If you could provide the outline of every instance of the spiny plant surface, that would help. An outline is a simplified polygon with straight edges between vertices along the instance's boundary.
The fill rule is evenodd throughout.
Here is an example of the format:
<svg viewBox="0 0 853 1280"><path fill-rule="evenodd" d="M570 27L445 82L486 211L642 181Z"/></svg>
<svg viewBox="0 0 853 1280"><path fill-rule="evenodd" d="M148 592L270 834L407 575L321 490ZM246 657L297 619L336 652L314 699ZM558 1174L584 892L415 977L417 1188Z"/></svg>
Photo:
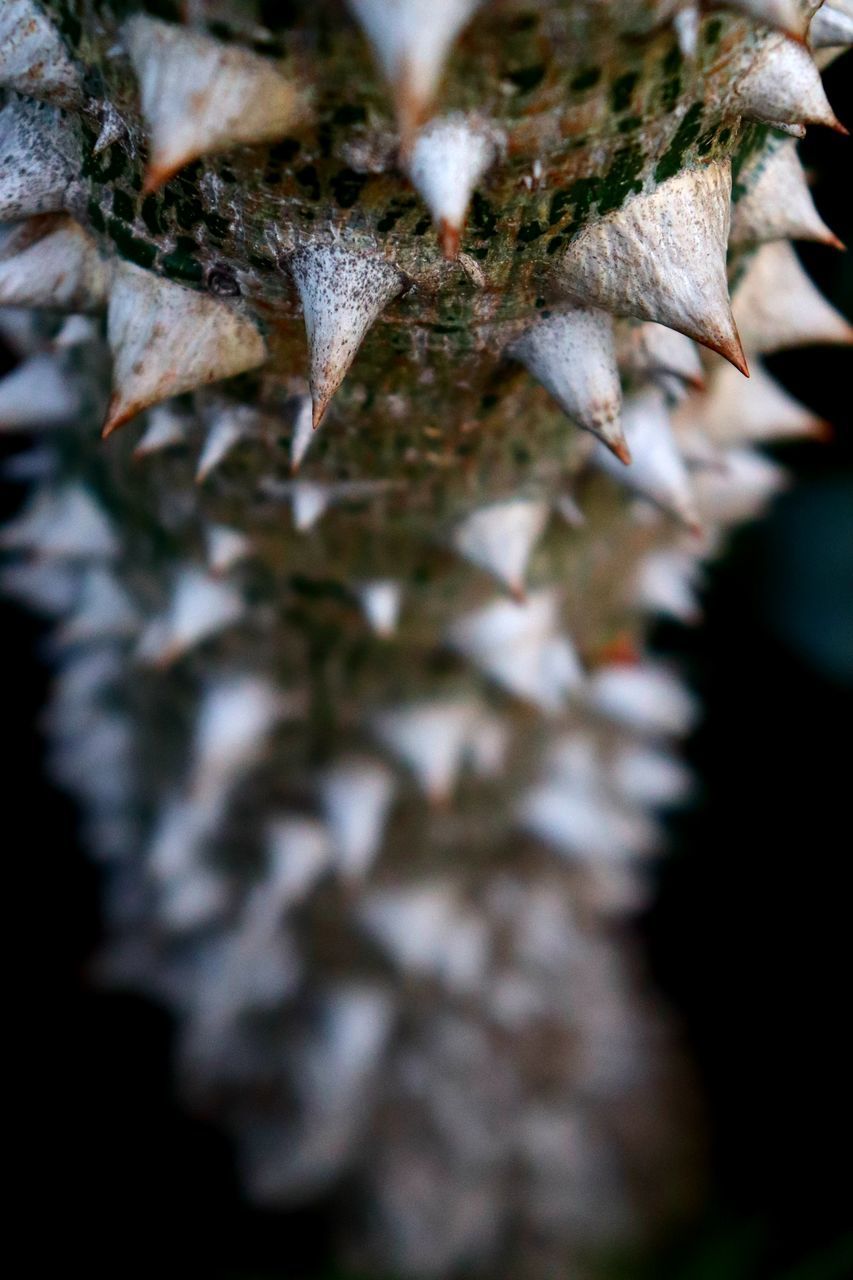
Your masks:
<svg viewBox="0 0 853 1280"><path fill-rule="evenodd" d="M107 866L112 937L103 973L155 995L179 1015L181 1075L188 1095L235 1134L251 1194L277 1204L341 1189L351 1256L401 1275L577 1276L658 1226L686 1200L684 1090L666 1019L637 971L629 918L645 902L660 810L684 800L690 786L675 747L698 713L675 673L645 651L650 620L662 614L693 622L702 566L734 522L756 515L785 481L759 445L824 429L762 369L761 355L801 343L850 341L852 331L804 275L789 239L839 244L814 207L795 147L807 124L838 127L817 70L853 36L850 1L743 0L739 3L411 0L271 4L189 0L184 5L7 0L0 15L0 324L20 363L0 386L0 425L41 435L11 466L34 494L2 536L5 590L55 620L56 681L47 720L51 772L80 798L92 851Z"/></svg>

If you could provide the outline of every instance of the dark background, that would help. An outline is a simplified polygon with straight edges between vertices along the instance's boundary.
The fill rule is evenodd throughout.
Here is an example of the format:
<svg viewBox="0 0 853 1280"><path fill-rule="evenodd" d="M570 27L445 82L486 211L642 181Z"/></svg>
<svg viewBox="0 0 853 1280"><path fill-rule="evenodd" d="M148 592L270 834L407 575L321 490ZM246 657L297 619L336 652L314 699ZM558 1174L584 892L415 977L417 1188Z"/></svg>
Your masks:
<svg viewBox="0 0 853 1280"><path fill-rule="evenodd" d="M837 1280L853 1276L850 978L851 738L853 734L853 433L850 350L809 349L771 358L771 373L837 428L832 442L775 449L798 481L764 520L741 531L709 576L703 627L661 627L658 647L680 656L707 710L687 750L703 787L698 804L672 822L673 852L661 867L658 902L642 924L655 977L677 1011L703 1090L710 1134L710 1185L703 1211L649 1266L648 1280ZM7 749L5 809L9 956L5 987L18 1021L7 1050L17 1070L5 1104L25 1135L10 1164L36 1219L24 1236L31 1265L60 1259L91 1276L180 1275L227 1280L333 1278L326 1209L293 1217L252 1210L241 1199L230 1147L217 1132L185 1114L171 1096L169 1018L140 999L96 990L86 976L101 933L98 875L77 844L74 807L42 779L36 716L46 697L47 670L38 657L43 628L4 602L2 703ZM803 154L817 174L815 198L828 224L852 246L853 142L813 129ZM801 257L834 303L853 317L853 260L808 245ZM853 128L850 55L826 73L829 95L841 119Z"/></svg>

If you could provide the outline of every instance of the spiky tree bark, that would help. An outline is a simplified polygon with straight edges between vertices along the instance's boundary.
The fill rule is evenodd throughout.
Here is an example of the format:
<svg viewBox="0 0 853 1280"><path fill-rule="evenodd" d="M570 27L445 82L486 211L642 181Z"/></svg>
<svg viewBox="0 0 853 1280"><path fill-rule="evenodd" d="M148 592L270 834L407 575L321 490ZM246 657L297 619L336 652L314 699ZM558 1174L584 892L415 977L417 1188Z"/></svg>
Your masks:
<svg viewBox="0 0 853 1280"><path fill-rule="evenodd" d="M45 435L14 467L35 481L32 501L4 532L6 589L56 619L56 681L49 719L52 772L81 799L93 852L108 865L114 940L103 967L170 1004L182 1020L181 1069L188 1092L237 1135L250 1189L266 1201L306 1198L345 1178L353 1188L355 1253L407 1274L574 1275L669 1212L679 1196L673 1074L664 1021L638 978L627 920L644 898L657 809L681 801L689 786L674 747L697 713L674 673L644 652L650 617L694 618L697 576L732 522L757 514L784 477L754 446L822 428L761 369L761 354L804 342L849 342L852 333L802 273L788 238L837 243L814 209L792 140L810 123L838 127L814 65L852 37L850 0L746 0L723 7L670 0L431 0L273 5L229 0L150 4L7 0L0 16L0 213L8 223L0 264L2 330L22 361L0 386L0 423Z"/></svg>

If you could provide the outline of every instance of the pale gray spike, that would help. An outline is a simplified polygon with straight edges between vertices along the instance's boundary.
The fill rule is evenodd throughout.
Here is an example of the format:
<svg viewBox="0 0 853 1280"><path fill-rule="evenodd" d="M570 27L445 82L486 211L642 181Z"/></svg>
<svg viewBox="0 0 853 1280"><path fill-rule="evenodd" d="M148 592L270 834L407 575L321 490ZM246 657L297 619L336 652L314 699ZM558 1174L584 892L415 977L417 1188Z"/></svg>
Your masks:
<svg viewBox="0 0 853 1280"><path fill-rule="evenodd" d="M721 366L716 370L705 395L691 398L675 414L676 432L683 424L688 430L698 428L712 441L724 446L808 437L824 437L827 431L827 424L811 411L788 394L763 368L757 359L753 364L752 375L748 384L735 377L728 366Z"/></svg>
<svg viewBox="0 0 853 1280"><path fill-rule="evenodd" d="M300 114L298 95L293 85L282 76L270 60L235 44L223 43L204 33L139 14L129 19L122 31L140 86L142 112L150 129L151 149L144 190L155 190L186 164L204 154L225 150L238 144L270 141L284 136Z"/></svg>
<svg viewBox="0 0 853 1280"><path fill-rule="evenodd" d="M55 561L35 559L4 566L0 571L0 591L29 609L47 617L59 618L72 608L79 589L79 576L76 569Z"/></svg>
<svg viewBox="0 0 853 1280"><path fill-rule="evenodd" d="M479 708L473 701L428 701L404 705L378 713L373 717L371 728L376 738L393 756L410 769L422 789L432 803L441 804L448 800L463 763L467 744L479 716Z"/></svg>
<svg viewBox="0 0 853 1280"><path fill-rule="evenodd" d="M563 782L557 785L545 782L524 793L518 811L518 819L522 827L564 856L586 862L620 863L626 860L649 855L659 843L660 833L642 809L627 808L605 795Z"/></svg>
<svg viewBox="0 0 853 1280"><path fill-rule="evenodd" d="M573 308L535 321L509 349L509 354L521 362L554 398L563 410L577 425L594 434L624 463L631 461L620 424L621 386L618 370L612 317L606 312L592 308Z"/></svg>
<svg viewBox="0 0 853 1280"><path fill-rule="evenodd" d="M809 32L809 42L814 49L836 48L853 44L853 2L849 0L828 0L820 7L812 20Z"/></svg>
<svg viewBox="0 0 853 1280"><path fill-rule="evenodd" d="M478 508L456 525L451 535L452 546L462 557L491 574L517 599L523 599L525 591L525 577L529 558L545 527L549 512L548 504L538 499L511 498Z"/></svg>
<svg viewBox="0 0 853 1280"><path fill-rule="evenodd" d="M331 400L344 378L366 333L385 308L404 289L404 278L394 265L380 256L358 253L336 244L313 244L298 249L290 258L290 269L302 303L310 356L309 380L313 405L313 426L319 425Z"/></svg>
<svg viewBox="0 0 853 1280"><path fill-rule="evenodd" d="M802 166L799 160L795 140L783 142L762 157L741 182L747 189L733 204L729 244L736 245L791 239L811 239L843 250L843 244L824 223L814 204Z"/></svg>
<svg viewBox="0 0 853 1280"><path fill-rule="evenodd" d="M294 484L291 491L291 508L294 527L298 532L307 532L314 526L328 508L331 501L331 492L328 486L323 486L308 482L299 481Z"/></svg>
<svg viewBox="0 0 853 1280"><path fill-rule="evenodd" d="M820 3L820 0L812 0L807 4L800 0L726 0L726 7L738 11L759 24L776 29L801 42L805 39L813 13Z"/></svg>
<svg viewBox="0 0 853 1280"><path fill-rule="evenodd" d="M114 639L126 639L136 634L140 626L139 613L134 603L114 574L104 566L93 566L86 571L80 589L80 593L74 607L57 634L56 641L61 647Z"/></svg>
<svg viewBox="0 0 853 1280"><path fill-rule="evenodd" d="M456 113L433 119L417 135L408 164L408 172L414 186L425 202L438 229L439 240L444 257L450 260L457 258L469 203L474 190L497 158L502 139L495 129L481 120Z"/></svg>
<svg viewBox="0 0 853 1280"><path fill-rule="evenodd" d="M698 707L695 699L684 687L682 681L670 667L662 663L646 661L631 663L611 663L598 669L589 681L589 703L596 712L638 734L652 736L684 736L692 729L698 717Z"/></svg>
<svg viewBox="0 0 853 1280"><path fill-rule="evenodd" d="M387 639L394 635L397 627L402 600L402 586L398 581L391 579L374 579L359 583L354 589L355 594L363 614L371 629L377 637Z"/></svg>
<svg viewBox="0 0 853 1280"><path fill-rule="evenodd" d="M295 418L290 448L290 458L291 470L294 474L298 472L313 439L314 432L312 400L310 396L304 396L300 398Z"/></svg>
<svg viewBox="0 0 853 1280"><path fill-rule="evenodd" d="M726 267L731 191L731 169L728 159L687 170L665 181L653 190L630 197L622 207L585 225L567 247L558 269L557 284L562 291L580 305L598 307L613 313L653 321L676 329L727 358L745 373L747 369L730 308Z"/></svg>
<svg viewBox="0 0 853 1280"><path fill-rule="evenodd" d="M225 573L252 555L254 550L252 539L242 531L219 524L211 524L206 531L206 546L208 566L213 574L219 576Z"/></svg>
<svg viewBox="0 0 853 1280"><path fill-rule="evenodd" d="M48 354L37 354L20 364L0 382L0 432L15 430L46 430L66 425L75 419L80 408L80 393L73 380L56 357Z"/></svg>
<svg viewBox="0 0 853 1280"><path fill-rule="evenodd" d="M125 261L118 262L109 297L108 337L113 356L113 391L104 428L105 437L150 405L259 366L266 358L266 346L255 324L219 298L200 293L153 274Z"/></svg>
<svg viewBox="0 0 853 1280"><path fill-rule="evenodd" d="M774 32L767 36L756 48L748 68L734 86L732 106L748 119L776 126L782 123L797 125L821 124L844 133L845 129L838 121L827 99L819 72L806 46Z"/></svg>
<svg viewBox="0 0 853 1280"><path fill-rule="evenodd" d="M12 97L0 111L0 222L16 220L38 214L59 212L64 209L69 189L80 173L80 147L69 120L54 106L28 99Z"/></svg>
<svg viewBox="0 0 853 1280"><path fill-rule="evenodd" d="M623 414L624 426L633 461L628 468L616 463L609 452L598 443L592 458L595 465L609 474L618 482L669 513L693 530L698 528L698 515L686 466L675 441L663 395L659 389L650 387L626 399Z"/></svg>
<svg viewBox="0 0 853 1280"><path fill-rule="evenodd" d="M168 666L189 651L229 626L234 625L244 615L245 605L242 596L230 586L210 576L194 566L184 566L177 575L166 614L150 623L140 639L138 654L141 661L157 666Z"/></svg>
<svg viewBox="0 0 853 1280"><path fill-rule="evenodd" d="M478 5L478 0L377 0L347 0L363 28L381 68L393 91L396 111L404 152L409 148L416 129L428 115L440 81L447 56L456 38Z"/></svg>
<svg viewBox="0 0 853 1280"><path fill-rule="evenodd" d="M106 303L112 266L101 255L93 238L71 218L47 216L18 226L6 239L0 249L0 305L53 308L66 311L89 312L100 310Z"/></svg>
<svg viewBox="0 0 853 1280"><path fill-rule="evenodd" d="M725 468L707 469L695 475L695 486L698 504L703 517L725 527L730 524L741 524L760 515L774 497L786 488L789 482L788 473L776 463L753 449L727 449Z"/></svg>
<svg viewBox="0 0 853 1280"><path fill-rule="evenodd" d="M167 402L153 407L147 415L145 429L133 451L134 458L141 459L170 448L185 445L188 441L189 420Z"/></svg>
<svg viewBox="0 0 853 1280"><path fill-rule="evenodd" d="M235 405L219 411L212 417L204 444L199 456L196 473L196 482L201 484L213 473L238 444L252 437L254 433L254 418L252 412L245 406Z"/></svg>
<svg viewBox="0 0 853 1280"><path fill-rule="evenodd" d="M0 530L0 548L31 551L42 556L59 559L112 559L119 553L119 543L110 521L90 492L82 484L69 484L58 490L38 490L19 516Z"/></svg>
<svg viewBox="0 0 853 1280"><path fill-rule="evenodd" d="M0 88L10 89L28 97L50 101L64 107L78 107L82 100L80 76L66 49L58 30L34 0L4 0L0 10Z"/></svg>
<svg viewBox="0 0 853 1280"><path fill-rule="evenodd" d="M359 880L365 876L380 850L386 821L395 788L395 780L390 770L382 762L361 758L342 760L324 772L320 781L320 797L325 821L330 832L339 873L346 879Z"/></svg>
<svg viewBox="0 0 853 1280"><path fill-rule="evenodd" d="M673 27L680 52L687 61L693 61L696 56L701 20L701 16L697 5L689 4L679 9L673 18Z"/></svg>
<svg viewBox="0 0 853 1280"><path fill-rule="evenodd" d="M455 619L448 630L446 638L449 645L469 659L489 678L515 696L537 707L546 714L555 714L563 709L567 700L582 684L583 674L578 658L569 640L560 630L556 595L552 590L535 592L522 604L502 598Z"/></svg>
<svg viewBox="0 0 853 1280"><path fill-rule="evenodd" d="M803 269L792 246L786 242L779 241L765 244L754 254L746 272L735 292L734 309L747 351L762 354L797 346L815 344L850 344L853 340L853 326L828 303Z"/></svg>
<svg viewBox="0 0 853 1280"><path fill-rule="evenodd" d="M99 340L100 334L99 323L90 316L79 314L71 314L66 317L53 340L53 347L57 350L65 350L93 343Z"/></svg>
<svg viewBox="0 0 853 1280"><path fill-rule="evenodd" d="M698 347L691 339L673 329L651 322L636 323L622 322L617 329L617 351L620 368L633 376L665 382L673 377L698 389L704 384L704 374Z"/></svg>

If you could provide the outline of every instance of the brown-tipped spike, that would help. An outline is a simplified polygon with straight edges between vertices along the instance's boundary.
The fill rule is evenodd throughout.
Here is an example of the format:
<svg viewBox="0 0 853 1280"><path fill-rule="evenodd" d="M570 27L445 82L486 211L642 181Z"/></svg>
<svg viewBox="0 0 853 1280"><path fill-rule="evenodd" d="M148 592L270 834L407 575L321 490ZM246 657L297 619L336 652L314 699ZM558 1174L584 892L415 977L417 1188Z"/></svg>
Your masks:
<svg viewBox="0 0 853 1280"><path fill-rule="evenodd" d="M806 239L838 247L843 247L838 239L824 223L814 204L794 141L785 140L775 145L770 145L747 172L741 174L740 186L745 189L733 206L729 245L754 244L786 239Z"/></svg>
<svg viewBox="0 0 853 1280"><path fill-rule="evenodd" d="M455 260L458 255L462 230L471 196L480 180L495 160L498 148L498 135L481 121L458 114L432 120L418 135L408 159L408 171L414 186L424 200L439 228L439 238L445 259Z"/></svg>
<svg viewBox="0 0 853 1280"><path fill-rule="evenodd" d="M736 368L744 377L749 378L750 374L747 359L739 336L736 329L730 341L712 344L706 343L709 349L720 355Z"/></svg>
<svg viewBox="0 0 853 1280"><path fill-rule="evenodd" d="M255 325L223 301L186 288L152 274L124 261L118 265L110 293L108 313L108 338L113 356L113 392L103 433L105 438L142 410L161 401L258 366L266 359L266 347Z"/></svg>
<svg viewBox="0 0 853 1280"><path fill-rule="evenodd" d="M151 153L143 190L150 194L177 173L186 164L204 154L225 150L239 143L271 141L284 135L301 113L298 92L266 58L235 45L225 45L206 34L137 14L124 25L123 32L140 86L142 111L151 132Z"/></svg>
<svg viewBox="0 0 853 1280"><path fill-rule="evenodd" d="M732 106L747 118L776 127L782 124L820 124L847 133L839 123L826 97L819 72L807 47L777 33L771 33L758 43L749 67L734 87Z"/></svg>
<svg viewBox="0 0 853 1280"><path fill-rule="evenodd" d="M391 5L385 0L347 0L372 46L375 57L393 91L403 156L408 156L417 129L429 114L450 48L480 0L397 0Z"/></svg>
<svg viewBox="0 0 853 1280"><path fill-rule="evenodd" d="M520 361L554 398L566 414L579 426L595 435L614 451L626 448L620 421L621 391L612 318L605 311L579 306L536 320L509 349L508 354Z"/></svg>
<svg viewBox="0 0 853 1280"><path fill-rule="evenodd" d="M313 405L313 428L320 425L329 403L343 380L367 331L390 301L403 290L404 280L400 272L383 257L352 252L337 245L314 244L297 250L290 259L290 269L302 302L310 356L309 380Z"/></svg>
<svg viewBox="0 0 853 1280"><path fill-rule="evenodd" d="M730 212L731 174L729 161L720 161L676 175L649 192L632 196L621 208L585 225L568 247L557 271L557 285L577 303L664 324L725 355L741 367L743 359L729 304L726 259Z"/></svg>
<svg viewBox="0 0 853 1280"><path fill-rule="evenodd" d="M803 269L791 245L782 240L764 245L753 255L748 268L735 293L734 307L739 329L750 352L768 353L787 348L818 343L849 344L853 341L853 326L824 298Z"/></svg>
<svg viewBox="0 0 853 1280"><path fill-rule="evenodd" d="M531 553L543 531L549 515L547 503L533 499L513 498L478 508L456 525L451 536L452 546L465 559L492 574L514 598L523 598L525 573Z"/></svg>
<svg viewBox="0 0 853 1280"><path fill-rule="evenodd" d="M610 443L610 450L620 462L627 466L631 464L632 460L631 452L626 441Z"/></svg>

